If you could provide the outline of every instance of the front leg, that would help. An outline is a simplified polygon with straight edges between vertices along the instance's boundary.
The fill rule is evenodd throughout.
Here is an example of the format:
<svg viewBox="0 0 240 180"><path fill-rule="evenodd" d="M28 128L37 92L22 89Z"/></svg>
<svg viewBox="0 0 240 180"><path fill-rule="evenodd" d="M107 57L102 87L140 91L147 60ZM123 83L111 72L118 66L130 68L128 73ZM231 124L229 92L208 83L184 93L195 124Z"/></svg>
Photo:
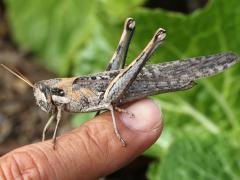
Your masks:
<svg viewBox="0 0 240 180"><path fill-rule="evenodd" d="M61 121L61 115L62 117L61 113L62 115L62 105L58 106L57 107L57 119L56 117L57 121L57 122L55 127L52 139L53 145L53 149L55 149L56 145L56 138L59 125L60 119Z"/></svg>
<svg viewBox="0 0 240 180"><path fill-rule="evenodd" d="M49 127L49 126L53 121L54 120L56 115L54 114L56 113L52 113L52 114L46 124L42 133L42 141L44 141L46 136L46 133Z"/></svg>

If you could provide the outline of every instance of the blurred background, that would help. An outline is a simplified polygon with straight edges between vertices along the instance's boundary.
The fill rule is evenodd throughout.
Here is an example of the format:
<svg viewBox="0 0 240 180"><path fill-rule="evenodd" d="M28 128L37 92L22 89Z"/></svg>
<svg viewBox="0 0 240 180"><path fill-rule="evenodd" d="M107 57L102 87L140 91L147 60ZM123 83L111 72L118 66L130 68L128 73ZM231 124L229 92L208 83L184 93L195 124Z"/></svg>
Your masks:
<svg viewBox="0 0 240 180"><path fill-rule="evenodd" d="M71 0L67 1L51 0L0 0L0 62L15 68L34 82L50 78L82 75L104 70L116 47L122 31L124 20L128 17L133 17L136 21L136 29L126 62L130 63L144 47L158 27L163 27L167 32L166 42L157 51L152 58L150 63L157 63L196 56L207 55L225 51L240 53L240 0L181 0L123 0L119 1L109 0ZM240 179L240 173L240 72L240 65L236 66L218 76L199 81L197 86L189 91L164 94L152 97L163 110L165 125L161 138L148 150L140 157L127 166L105 179L140 179L186 180L199 179L203 180L218 179ZM32 90L23 83L1 68L0 70L0 156L21 145L40 141L42 130L49 117L35 105ZM60 133L70 130L93 116L93 114L77 114L71 115L65 113L61 126Z"/></svg>

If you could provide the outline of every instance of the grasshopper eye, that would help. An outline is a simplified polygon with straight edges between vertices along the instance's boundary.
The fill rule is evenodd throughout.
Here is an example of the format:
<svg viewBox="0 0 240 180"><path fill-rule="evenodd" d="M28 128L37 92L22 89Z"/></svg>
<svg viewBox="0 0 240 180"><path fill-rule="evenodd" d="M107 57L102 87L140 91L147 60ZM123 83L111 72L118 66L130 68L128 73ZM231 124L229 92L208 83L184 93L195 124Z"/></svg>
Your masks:
<svg viewBox="0 0 240 180"><path fill-rule="evenodd" d="M51 89L52 94L57 96L61 96L61 97L65 96L65 93L63 89L58 88L55 88Z"/></svg>

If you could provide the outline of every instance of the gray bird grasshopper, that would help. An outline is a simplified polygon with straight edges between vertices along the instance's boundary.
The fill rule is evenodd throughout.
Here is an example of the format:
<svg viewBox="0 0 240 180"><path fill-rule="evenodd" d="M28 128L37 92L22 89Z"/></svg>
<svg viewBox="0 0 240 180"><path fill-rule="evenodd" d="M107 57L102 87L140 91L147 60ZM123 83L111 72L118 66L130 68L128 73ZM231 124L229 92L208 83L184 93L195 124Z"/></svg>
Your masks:
<svg viewBox="0 0 240 180"><path fill-rule="evenodd" d="M122 104L146 97L162 93L171 92L189 89L196 85L195 80L217 74L234 65L238 61L238 56L229 52L206 56L198 57L151 65L145 65L153 53L163 42L166 36L166 31L161 28L157 30L153 37L144 49L131 64L125 67L125 63L129 46L135 27L135 22L132 18L128 18L125 22L124 29L116 51L113 56L105 72L86 76L65 78L59 78L39 81L33 84L23 76L2 65L6 69L24 81L33 88L36 104L44 111L51 115L43 130L42 140L45 141L45 134L50 124L56 119L56 124L53 136L53 145L55 148L56 136L61 116L62 111L73 112L90 112L104 110L108 110L111 112L113 125L115 133L124 147L126 144L120 134L118 128L114 110L129 113L118 107Z"/></svg>

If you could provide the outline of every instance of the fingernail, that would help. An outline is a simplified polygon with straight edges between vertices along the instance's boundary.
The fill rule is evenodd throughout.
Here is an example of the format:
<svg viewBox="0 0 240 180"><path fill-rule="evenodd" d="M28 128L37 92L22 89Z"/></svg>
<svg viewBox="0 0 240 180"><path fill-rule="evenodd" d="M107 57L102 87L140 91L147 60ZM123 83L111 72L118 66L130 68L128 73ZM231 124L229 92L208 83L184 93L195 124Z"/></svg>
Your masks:
<svg viewBox="0 0 240 180"><path fill-rule="evenodd" d="M121 118L124 124L130 129L140 131L151 131L155 129L163 127L162 126L162 115L158 105L152 100L148 99L145 99L138 101L127 108L126 109L128 112L133 114L135 116L132 116L127 113L121 113Z"/></svg>

